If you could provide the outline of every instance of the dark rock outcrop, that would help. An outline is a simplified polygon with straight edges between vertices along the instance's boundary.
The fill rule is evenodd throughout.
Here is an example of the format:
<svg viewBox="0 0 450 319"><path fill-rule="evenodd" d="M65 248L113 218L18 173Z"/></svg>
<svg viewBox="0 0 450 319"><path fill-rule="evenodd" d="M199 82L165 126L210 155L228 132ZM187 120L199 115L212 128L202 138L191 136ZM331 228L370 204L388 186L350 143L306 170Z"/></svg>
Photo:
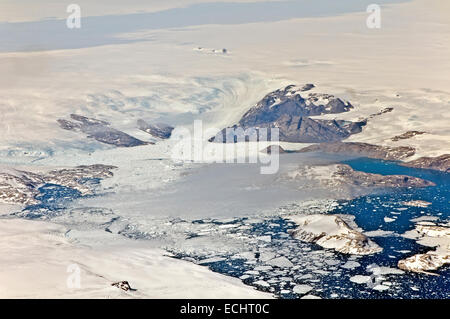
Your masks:
<svg viewBox="0 0 450 319"><path fill-rule="evenodd" d="M370 158L386 160L402 160L415 154L415 148L403 146L397 147L391 147L375 145L366 143L352 142L336 142L334 143L323 143L306 147L297 152L315 152L334 153L353 156L369 157Z"/></svg>
<svg viewBox="0 0 450 319"><path fill-rule="evenodd" d="M427 132L417 131L408 131L400 135L395 136L392 138L390 139L393 141L397 141L411 138L417 135L421 135L426 133Z"/></svg>
<svg viewBox="0 0 450 319"><path fill-rule="evenodd" d="M61 119L57 121L61 128L72 131L80 131L86 134L88 138L92 138L102 143L113 145L120 147L131 147L149 144L151 143L142 141L131 136L125 133L110 127L110 123L103 121L78 115L74 114L69 115L73 121Z"/></svg>
<svg viewBox="0 0 450 319"><path fill-rule="evenodd" d="M308 84L303 85L303 87L299 90L303 92L308 91L314 88L315 86L315 85L311 83L306 83Z"/></svg>
<svg viewBox="0 0 450 319"><path fill-rule="evenodd" d="M450 154L446 154L436 157L422 157L415 160L403 163L401 165L409 167L419 168L426 169L437 170L445 172L450 172Z"/></svg>
<svg viewBox="0 0 450 319"><path fill-rule="evenodd" d="M168 125L163 123L150 124L140 119L137 123L139 129L157 138L166 139L170 138L171 134L174 129L174 127Z"/></svg>
<svg viewBox="0 0 450 319"><path fill-rule="evenodd" d="M252 129L256 130L256 136L259 141L264 134L261 129L279 128L279 141L313 143L340 141L354 134L361 132L362 127L367 124L365 120L358 122L352 122L340 120L334 120L312 119L311 116L326 114L336 114L349 111L354 107L351 104L333 96L334 95L315 93L304 93L312 88L312 85L307 85L301 88L291 85L267 94L262 100L244 114L238 124L230 128L222 130L219 134L209 140L211 141L222 142L233 142L247 140L249 139L242 135L244 131Z"/></svg>
<svg viewBox="0 0 450 319"><path fill-rule="evenodd" d="M131 288L130 283L129 285L128 281L121 281L119 282L115 282L110 285L116 287L125 291L136 291L136 289Z"/></svg>
<svg viewBox="0 0 450 319"><path fill-rule="evenodd" d="M392 107L387 107L383 109L379 112L369 115L369 119L371 119L378 116L388 113L392 112L395 109Z"/></svg>

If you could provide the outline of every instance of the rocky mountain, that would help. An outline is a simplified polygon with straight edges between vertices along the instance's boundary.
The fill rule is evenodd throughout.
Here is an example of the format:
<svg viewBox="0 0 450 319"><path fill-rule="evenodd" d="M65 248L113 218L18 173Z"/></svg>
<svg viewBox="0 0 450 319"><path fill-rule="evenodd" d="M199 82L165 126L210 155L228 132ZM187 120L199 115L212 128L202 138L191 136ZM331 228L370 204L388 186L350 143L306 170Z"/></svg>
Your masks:
<svg viewBox="0 0 450 319"><path fill-rule="evenodd" d="M292 236L302 241L315 243L325 248L333 249L337 251L345 254L366 255L381 252L383 249L360 232L349 226L341 217L334 215L313 214L305 216L291 216L290 219L299 226L291 232Z"/></svg>
<svg viewBox="0 0 450 319"><path fill-rule="evenodd" d="M259 128L279 128L279 141L312 143L340 141L354 134L361 132L363 126L366 125L366 121L354 122L339 120L333 120L313 119L312 116L327 114L336 114L347 112L353 108L351 104L332 95L312 92L306 92L312 89L312 85L307 85L302 87L298 87L294 85L290 85L282 89L279 89L268 94L260 101L246 112L237 124L231 128L222 130L219 134L211 139L211 141L222 142L235 142L238 140L248 140L245 130L256 129L256 139L261 139ZM238 137L229 136L230 132Z"/></svg>
<svg viewBox="0 0 450 319"><path fill-rule="evenodd" d="M61 128L66 130L83 132L88 138L92 138L102 143L113 145L120 147L131 147L149 144L151 143L142 141L131 136L125 133L110 127L110 123L103 121L74 114L69 115L73 121L61 119L57 121Z"/></svg>
<svg viewBox="0 0 450 319"><path fill-rule="evenodd" d="M334 153L355 156L366 157L385 160L402 160L415 154L415 148L405 146L395 147L390 147L357 142L335 142L333 143L323 143L306 147L299 150L298 152L315 152Z"/></svg>
<svg viewBox="0 0 450 319"><path fill-rule="evenodd" d="M243 127L254 127L266 123L270 123L275 121L284 115L295 117L305 117L326 114L336 114L348 111L354 107L348 102L345 102L340 99L328 94L310 93L305 93L305 87L299 88L293 85L289 85L283 89L279 89L268 94L254 106L245 113L238 124Z"/></svg>
<svg viewBox="0 0 450 319"><path fill-rule="evenodd" d="M157 138L166 139L170 138L171 135L174 128L174 127L168 125L163 123L150 124L141 119L137 122L139 129Z"/></svg>

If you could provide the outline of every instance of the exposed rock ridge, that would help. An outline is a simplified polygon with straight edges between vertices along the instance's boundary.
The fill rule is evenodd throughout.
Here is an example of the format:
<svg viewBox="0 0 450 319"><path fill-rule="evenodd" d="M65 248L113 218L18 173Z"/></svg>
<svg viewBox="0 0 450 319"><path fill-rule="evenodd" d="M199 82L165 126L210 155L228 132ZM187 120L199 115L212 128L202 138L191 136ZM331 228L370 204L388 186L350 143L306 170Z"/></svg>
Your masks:
<svg viewBox="0 0 450 319"><path fill-rule="evenodd" d="M87 135L88 138L92 138L102 143L113 145L120 147L131 147L149 144L153 143L142 141L116 129L110 127L108 122L75 114L71 114L70 116L73 121L70 121L62 119L56 120L62 129L73 131L80 131Z"/></svg>
<svg viewBox="0 0 450 319"><path fill-rule="evenodd" d="M436 170L444 172L450 172L450 154L445 154L440 156L434 157L422 157L415 160L403 163L401 164L404 166L418 168Z"/></svg>
<svg viewBox="0 0 450 319"><path fill-rule="evenodd" d="M397 161L410 157L415 154L415 149L411 147L405 146L393 147L383 146L357 142L335 142L333 143L323 143L306 147L299 150L298 152L315 152L334 153L355 156L367 157L377 159Z"/></svg>
<svg viewBox="0 0 450 319"><path fill-rule="evenodd" d="M171 135L174 128L173 127L163 123L150 124L141 119L137 122L139 129L157 138L166 139L170 138Z"/></svg>

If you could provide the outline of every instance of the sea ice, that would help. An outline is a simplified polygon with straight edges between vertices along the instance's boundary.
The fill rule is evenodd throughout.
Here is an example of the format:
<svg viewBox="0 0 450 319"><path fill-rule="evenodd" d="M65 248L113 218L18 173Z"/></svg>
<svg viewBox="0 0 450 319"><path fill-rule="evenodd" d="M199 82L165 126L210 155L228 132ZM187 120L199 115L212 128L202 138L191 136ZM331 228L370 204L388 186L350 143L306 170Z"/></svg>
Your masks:
<svg viewBox="0 0 450 319"><path fill-rule="evenodd" d="M308 285L297 285L293 288L293 292L297 294L305 294L309 292L314 288Z"/></svg>

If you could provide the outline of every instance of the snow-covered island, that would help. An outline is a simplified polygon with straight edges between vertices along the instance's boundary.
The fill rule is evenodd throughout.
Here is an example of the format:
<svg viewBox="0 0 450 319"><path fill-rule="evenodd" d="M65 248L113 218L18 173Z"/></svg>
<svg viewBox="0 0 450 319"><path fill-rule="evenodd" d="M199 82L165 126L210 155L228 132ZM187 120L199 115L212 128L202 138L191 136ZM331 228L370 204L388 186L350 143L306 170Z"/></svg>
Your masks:
<svg viewBox="0 0 450 319"><path fill-rule="evenodd" d="M423 222L417 224L414 230L409 231L403 235L403 236L417 240L420 245L435 248L423 254L417 254L402 260L398 261L398 267L404 270L422 273L433 274L435 273L431 272L450 264L450 224L444 225L438 225L428 222L424 223Z"/></svg>
<svg viewBox="0 0 450 319"><path fill-rule="evenodd" d="M341 217L333 215L323 215L315 214L304 216L290 216L289 218L299 226L291 232L292 236L303 241L315 243L325 248L333 249L339 252L347 254L364 255L372 254L381 252L383 249L360 232L350 227Z"/></svg>

